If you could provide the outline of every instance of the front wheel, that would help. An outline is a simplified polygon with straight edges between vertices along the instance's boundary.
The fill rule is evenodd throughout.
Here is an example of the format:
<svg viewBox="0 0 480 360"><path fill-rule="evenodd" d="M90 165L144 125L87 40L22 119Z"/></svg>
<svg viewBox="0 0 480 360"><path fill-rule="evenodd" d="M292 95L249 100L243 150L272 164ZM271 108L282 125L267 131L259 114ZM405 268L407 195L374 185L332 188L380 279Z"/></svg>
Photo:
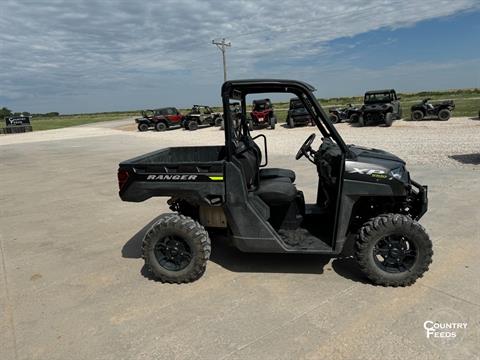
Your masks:
<svg viewBox="0 0 480 360"><path fill-rule="evenodd" d="M205 271L207 262L211 252L211 246L209 237L204 227L190 217L173 213L161 215L157 222L152 226L143 239L142 248L142 257L144 258L146 267L153 273L156 278L162 282L173 283L186 283L194 281L201 277Z"/></svg>
<svg viewBox="0 0 480 360"><path fill-rule="evenodd" d="M276 122L277 122L275 117L272 116L270 119L270 127L273 131L275 128Z"/></svg>
<svg viewBox="0 0 480 360"><path fill-rule="evenodd" d="M224 119L220 116L216 118L215 121L215 126L222 126L223 120Z"/></svg>
<svg viewBox="0 0 480 360"><path fill-rule="evenodd" d="M365 121L364 117L360 115L357 123L359 127L364 127L365 125Z"/></svg>
<svg viewBox="0 0 480 360"><path fill-rule="evenodd" d="M352 114L349 119L349 122L352 123L357 123L359 119L359 115L357 114Z"/></svg>
<svg viewBox="0 0 480 360"><path fill-rule="evenodd" d="M385 126L388 127L392 126L394 118L393 113L387 113L385 116Z"/></svg>
<svg viewBox="0 0 480 360"><path fill-rule="evenodd" d="M290 115L289 117L288 115L287 122L289 128L294 128L295 126L295 124L292 117Z"/></svg>
<svg viewBox="0 0 480 360"><path fill-rule="evenodd" d="M339 121L339 117L337 115L333 114L331 114L330 117L331 122L334 124L338 123Z"/></svg>
<svg viewBox="0 0 480 360"><path fill-rule="evenodd" d="M198 129L199 125L197 121L192 120L192 121L189 122L187 126L189 130L193 131Z"/></svg>
<svg viewBox="0 0 480 360"><path fill-rule="evenodd" d="M438 116L439 120L444 121L446 121L450 119L451 114L449 110L447 109L443 109L439 111Z"/></svg>
<svg viewBox="0 0 480 360"><path fill-rule="evenodd" d="M432 261L433 250L431 241L425 230L419 223L404 215L398 214L385 214L372 219L363 225L358 233L355 245L355 255L359 266L364 275L377 285L388 286L407 286L412 284L427 271Z"/></svg>

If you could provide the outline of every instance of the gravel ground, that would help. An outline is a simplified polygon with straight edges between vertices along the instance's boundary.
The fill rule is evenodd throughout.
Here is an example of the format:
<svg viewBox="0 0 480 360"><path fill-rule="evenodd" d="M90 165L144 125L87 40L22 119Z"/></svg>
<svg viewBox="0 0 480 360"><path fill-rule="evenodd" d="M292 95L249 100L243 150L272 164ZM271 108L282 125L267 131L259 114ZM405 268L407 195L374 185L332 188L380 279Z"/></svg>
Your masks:
<svg viewBox="0 0 480 360"><path fill-rule="evenodd" d="M337 124L336 127L346 143L382 149L392 152L404 159L409 163L423 165L472 167L472 165L480 163L480 120L463 117L458 117L446 122L436 121L423 121L419 122L403 121L396 121L390 129L382 126L370 126L361 128L345 123ZM136 132L138 136L159 138L169 143L188 143L192 145L212 143L222 143L224 133L217 128L204 128L192 133L181 129L176 129L163 133L159 133L152 131L145 133L138 133L135 124L123 124L113 127L120 130ZM268 135L268 141L269 151L282 155L294 155L303 141L310 133L316 131L310 126L292 129L287 128L282 124L273 131L269 130L256 130L253 134L262 133Z"/></svg>
<svg viewBox="0 0 480 360"><path fill-rule="evenodd" d="M392 152L405 160L410 164L431 165L439 167L450 166L477 169L474 165L480 164L480 119L461 117L455 117L446 122L436 121L423 121L419 122L405 121L396 121L390 129L382 126L370 126L362 128L346 123L336 124L336 128L346 143L381 149ZM97 137L118 134L118 131L125 132L132 136L150 139L161 139L161 146L219 144L223 143L223 132L217 127L205 127L193 132L177 128L161 133L150 131L143 133L138 132L132 118L123 120L102 122L97 124L89 124L75 127L30 133L0 136L0 145L70 139L84 137ZM268 135L268 151L283 156L293 156L303 141L311 132L319 132L309 126L290 129L281 124L274 131L266 129L259 129L254 131L254 135L262 133ZM320 144L318 137L315 144Z"/></svg>

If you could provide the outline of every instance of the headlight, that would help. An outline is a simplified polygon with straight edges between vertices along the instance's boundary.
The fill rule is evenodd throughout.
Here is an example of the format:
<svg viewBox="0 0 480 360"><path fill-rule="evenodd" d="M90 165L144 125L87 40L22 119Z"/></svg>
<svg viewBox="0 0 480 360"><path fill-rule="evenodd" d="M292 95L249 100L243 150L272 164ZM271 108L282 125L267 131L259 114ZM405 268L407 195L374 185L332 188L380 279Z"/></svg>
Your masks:
<svg viewBox="0 0 480 360"><path fill-rule="evenodd" d="M402 166L391 170L389 174L394 178L400 181L407 183L409 179L408 178L408 173L405 168L406 167Z"/></svg>

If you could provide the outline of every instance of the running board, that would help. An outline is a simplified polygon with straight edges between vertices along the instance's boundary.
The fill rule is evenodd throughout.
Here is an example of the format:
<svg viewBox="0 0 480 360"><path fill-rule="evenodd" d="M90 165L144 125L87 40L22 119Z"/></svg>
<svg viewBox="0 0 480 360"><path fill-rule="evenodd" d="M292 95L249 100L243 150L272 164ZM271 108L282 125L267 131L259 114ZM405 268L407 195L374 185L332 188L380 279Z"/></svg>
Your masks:
<svg viewBox="0 0 480 360"><path fill-rule="evenodd" d="M320 239L311 234L307 229L301 228L293 230L287 230L281 229L277 232L280 236L285 247L287 247L290 251L295 252L309 252L327 254L333 254L334 250Z"/></svg>

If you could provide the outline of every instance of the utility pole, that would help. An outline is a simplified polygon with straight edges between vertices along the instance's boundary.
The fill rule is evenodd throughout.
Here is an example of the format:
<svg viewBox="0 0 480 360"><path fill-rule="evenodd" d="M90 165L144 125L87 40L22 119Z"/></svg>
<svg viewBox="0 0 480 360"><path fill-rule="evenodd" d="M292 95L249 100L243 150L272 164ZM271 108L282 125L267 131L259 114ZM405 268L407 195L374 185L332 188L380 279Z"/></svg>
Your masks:
<svg viewBox="0 0 480 360"><path fill-rule="evenodd" d="M227 75L226 60L226 49L227 47L231 47L231 43L230 42L226 42L226 40L224 37L221 41L217 40L212 40L212 44L216 45L218 49L222 52L223 65L224 79L224 83L227 79Z"/></svg>

